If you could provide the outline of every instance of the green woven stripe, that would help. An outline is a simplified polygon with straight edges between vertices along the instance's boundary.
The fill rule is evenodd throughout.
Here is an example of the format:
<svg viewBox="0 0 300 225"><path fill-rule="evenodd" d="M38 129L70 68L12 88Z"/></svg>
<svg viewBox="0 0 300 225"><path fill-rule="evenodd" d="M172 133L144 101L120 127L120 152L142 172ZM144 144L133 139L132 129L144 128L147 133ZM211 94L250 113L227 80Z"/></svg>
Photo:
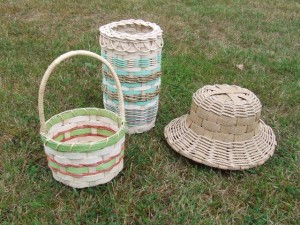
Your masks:
<svg viewBox="0 0 300 225"><path fill-rule="evenodd" d="M94 142L90 144L76 144L72 145L72 144L63 143L52 140L46 139L45 135L41 134L41 138L43 143L48 147L54 150L64 152L88 152L100 150L108 146L110 146L116 143L120 140L125 136L125 128L123 125L120 130L118 132L111 136L97 142Z"/></svg>
<svg viewBox="0 0 300 225"><path fill-rule="evenodd" d="M84 134L88 134L91 133L91 128L82 128L84 129L80 129L72 130L70 133L70 135L71 137Z"/></svg>
<svg viewBox="0 0 300 225"><path fill-rule="evenodd" d="M102 140L88 144L79 143L77 144L69 144L50 139L47 138L45 134L41 134L41 138L43 143L48 147L54 150L64 152L84 152L95 151L100 150L108 146L110 146L116 143L125 136L125 126L121 124L121 118L114 113L110 111L104 109L92 108L79 108L81 109L76 109L64 112L60 114L56 115L51 118L46 122L46 126L48 130L54 125L62 121L62 118L71 118L75 116L93 115L106 117L111 119L116 122L120 128L120 130L114 134L111 134L111 136ZM85 129L84 132L88 132ZM80 131L74 131L77 132L82 132ZM104 132L106 134L108 134Z"/></svg>
<svg viewBox="0 0 300 225"><path fill-rule="evenodd" d="M98 129L97 132L97 134L109 137L110 136L114 134L113 132L106 130L102 129Z"/></svg>
<svg viewBox="0 0 300 225"><path fill-rule="evenodd" d="M105 163L99 164L101 165L96 166L96 172L99 171L105 170L109 168L115 164L122 158L124 154L124 150L123 149L117 157ZM64 167L66 172L76 175L84 174L85 173L89 173L89 168L87 167L77 167L67 166L69 167ZM60 170L61 165L54 163L56 162L48 161L48 164L49 166L58 170Z"/></svg>
<svg viewBox="0 0 300 225"><path fill-rule="evenodd" d="M60 135L53 139L56 141L60 141L64 139L64 134L62 134Z"/></svg>
<svg viewBox="0 0 300 225"><path fill-rule="evenodd" d="M78 175L85 173L88 173L89 171L87 167L82 167L78 168L66 168L65 172L66 170L66 172Z"/></svg>
<svg viewBox="0 0 300 225"><path fill-rule="evenodd" d="M119 117L114 113L110 111L104 109L92 108L79 108L77 109L71 110L63 112L52 117L46 122L46 127L48 131L53 125L54 125L64 120L72 118L78 116L85 116L90 115L101 116L109 118L118 123L121 121L118 121Z"/></svg>
<svg viewBox="0 0 300 225"><path fill-rule="evenodd" d="M58 169L61 167L57 164L51 161L48 161L48 165L53 168Z"/></svg>
<svg viewBox="0 0 300 225"><path fill-rule="evenodd" d="M81 129L77 129L70 132L70 138L75 137L79 135L86 134L91 134L92 132L91 133L91 128L83 128ZM108 137L114 134L115 133L104 129L97 129L97 134L102 135ZM62 134L53 139L56 141L60 141L64 139L65 138L64 134Z"/></svg>
<svg viewBox="0 0 300 225"><path fill-rule="evenodd" d="M111 167L119 160L120 156L116 158L115 158L112 160L106 163L98 165L96 168L97 171L102 170L104 170L110 167Z"/></svg>

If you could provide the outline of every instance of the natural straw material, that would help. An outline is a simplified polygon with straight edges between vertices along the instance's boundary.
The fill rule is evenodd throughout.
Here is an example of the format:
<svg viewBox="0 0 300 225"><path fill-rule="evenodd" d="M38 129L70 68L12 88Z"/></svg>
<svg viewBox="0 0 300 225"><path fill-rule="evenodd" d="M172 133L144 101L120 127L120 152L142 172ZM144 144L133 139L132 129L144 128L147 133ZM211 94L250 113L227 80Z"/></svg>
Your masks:
<svg viewBox="0 0 300 225"><path fill-rule="evenodd" d="M157 113L160 87L161 65L161 53L163 45L162 31L158 25L154 23L131 19L117 22L113 22L100 27L100 38L101 54L114 68L118 76L121 83L124 96L126 120L128 127L127 133L139 133L144 132L154 127ZM118 109L116 95L115 85L111 78L111 74L103 64L103 77L102 88L105 108L115 111Z"/></svg>
<svg viewBox="0 0 300 225"><path fill-rule="evenodd" d="M41 82L39 93L39 100L38 104L40 121L41 124L40 133L44 146L49 166L55 179L67 185L77 188L89 187L108 182L116 176L122 170L125 145L125 119L123 95L121 89L121 85L115 72L110 64L100 56L92 52L81 50L68 52L62 55L52 62L46 71ZM63 112L52 117L45 123L44 110L44 94L47 81L55 67L64 60L76 55L80 55L93 57L99 60L109 68L117 88L120 116L109 110L94 108L83 108L75 109Z"/></svg>
<svg viewBox="0 0 300 225"><path fill-rule="evenodd" d="M167 141L174 150L187 157L197 162L222 169L237 170L247 169L253 167L263 164L268 158L272 156L276 145L275 135L270 127L260 120L261 110L261 104L258 98L252 92L247 89L232 85L215 85L211 86L205 86L194 93L190 113L172 121L165 127L164 133Z"/></svg>
<svg viewBox="0 0 300 225"><path fill-rule="evenodd" d="M124 95L124 101L129 102L137 102L150 100L157 96L159 93L159 88L158 88L153 92L144 94L134 95ZM110 97L110 99L117 100L117 96L118 97L116 93L109 91L105 85L102 85L102 90L104 93Z"/></svg>

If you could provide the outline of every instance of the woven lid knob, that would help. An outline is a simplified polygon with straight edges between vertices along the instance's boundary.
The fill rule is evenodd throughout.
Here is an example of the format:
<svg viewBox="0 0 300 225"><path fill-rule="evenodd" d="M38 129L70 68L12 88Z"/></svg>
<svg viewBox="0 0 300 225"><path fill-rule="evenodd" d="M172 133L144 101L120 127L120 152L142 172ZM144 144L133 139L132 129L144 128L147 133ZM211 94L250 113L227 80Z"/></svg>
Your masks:
<svg viewBox="0 0 300 225"><path fill-rule="evenodd" d="M187 124L195 133L227 142L242 141L252 138L258 131L260 114L261 114L261 104L258 98L252 92L247 89L232 85L225 85L208 85L196 91L193 95L193 100L191 110L187 118Z"/></svg>

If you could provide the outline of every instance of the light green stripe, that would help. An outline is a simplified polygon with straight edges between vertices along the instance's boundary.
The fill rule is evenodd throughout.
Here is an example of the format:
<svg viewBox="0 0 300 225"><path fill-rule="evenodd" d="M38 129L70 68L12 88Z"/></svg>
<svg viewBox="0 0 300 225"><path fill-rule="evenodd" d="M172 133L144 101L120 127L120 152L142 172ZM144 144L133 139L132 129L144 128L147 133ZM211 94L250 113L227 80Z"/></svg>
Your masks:
<svg viewBox="0 0 300 225"><path fill-rule="evenodd" d="M58 136L53 140L57 141L60 141L64 139L64 134L62 134Z"/></svg>
<svg viewBox="0 0 300 225"><path fill-rule="evenodd" d="M85 173L88 173L89 171L88 167L78 167L80 168L72 167L69 167L65 168L65 170L66 172L78 175Z"/></svg>
<svg viewBox="0 0 300 225"><path fill-rule="evenodd" d="M106 136L110 136L114 134L113 132L106 130L102 129L98 129L97 131L97 135L98 134Z"/></svg>
<svg viewBox="0 0 300 225"><path fill-rule="evenodd" d="M103 163L97 166L96 167L96 172L98 171L105 170L109 168L115 164L122 158L124 154L124 150L122 150L119 155L115 158L109 161L110 162ZM66 172L73 174L78 175L85 173L89 173L89 168L87 167L74 167L70 166L68 167L64 167ZM48 165L53 168L60 170L60 165L54 162L50 161L48 161Z"/></svg>
<svg viewBox="0 0 300 225"><path fill-rule="evenodd" d="M41 138L43 143L48 147L54 150L64 152L87 152L100 150L108 146L110 146L116 143L125 136L125 126L121 124L121 118L114 113L110 111L104 109L92 108L82 108L80 109L76 109L69 111L64 112L60 114L56 115L49 119L46 123L46 127L49 129L55 124L61 121L56 118L60 116L59 115L63 114L68 117L70 115L82 116L85 115L93 115L107 117L118 123L120 130L114 134L109 137L90 144L76 143L78 144L69 144L56 141L51 139L49 140L45 134L41 134ZM48 124L53 124L49 126Z"/></svg>
<svg viewBox="0 0 300 225"><path fill-rule="evenodd" d="M116 159L119 159L117 158L116 158L112 160L103 164L98 165L96 168L97 171L102 170L104 170L112 166L116 163Z"/></svg>
<svg viewBox="0 0 300 225"><path fill-rule="evenodd" d="M70 135L71 137L84 134L90 134L91 132L91 128L83 128L81 129L72 130L70 133Z"/></svg>
<svg viewBox="0 0 300 225"><path fill-rule="evenodd" d="M51 161L48 161L48 166L56 169L60 169L60 166L57 164Z"/></svg>
<svg viewBox="0 0 300 225"><path fill-rule="evenodd" d="M104 170L110 167L119 161L119 160L124 154L124 150L122 150L119 155L119 156L115 158L110 161L103 164L98 165L96 168L97 171L102 170Z"/></svg>

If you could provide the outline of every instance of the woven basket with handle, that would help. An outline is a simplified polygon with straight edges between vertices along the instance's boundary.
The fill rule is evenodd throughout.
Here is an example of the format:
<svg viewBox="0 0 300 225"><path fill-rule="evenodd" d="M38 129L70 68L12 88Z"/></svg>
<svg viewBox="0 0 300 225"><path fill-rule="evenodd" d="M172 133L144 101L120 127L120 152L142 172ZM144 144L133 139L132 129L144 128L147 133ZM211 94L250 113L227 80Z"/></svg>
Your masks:
<svg viewBox="0 0 300 225"><path fill-rule="evenodd" d="M120 82L114 70L108 61L104 59L99 55L88 51L80 50L68 52L62 55L53 61L46 71L40 84L38 104L40 123L40 133L49 165L55 179L71 187L78 188L90 187L108 182L114 178L122 170L125 145L125 121L124 102ZM109 110L96 108L79 108L63 112L52 117L45 122L44 109L44 94L47 81L55 67L64 60L76 55L88 56L93 57L101 61L109 70L116 85L117 91L119 115Z"/></svg>

